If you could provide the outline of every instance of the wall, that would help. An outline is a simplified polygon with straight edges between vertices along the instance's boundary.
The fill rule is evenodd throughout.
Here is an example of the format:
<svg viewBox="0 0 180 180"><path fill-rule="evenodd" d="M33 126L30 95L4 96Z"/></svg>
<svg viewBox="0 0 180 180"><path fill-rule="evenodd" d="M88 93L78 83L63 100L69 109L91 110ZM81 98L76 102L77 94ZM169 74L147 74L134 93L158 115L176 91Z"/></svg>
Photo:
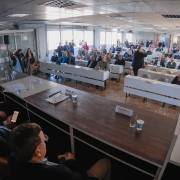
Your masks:
<svg viewBox="0 0 180 180"><path fill-rule="evenodd" d="M46 27L45 24L42 28L36 29L36 35L37 45L38 57L40 61L42 61L46 60L48 55L47 54L47 38Z"/></svg>
<svg viewBox="0 0 180 180"><path fill-rule="evenodd" d="M147 40L153 40L155 43L156 34L152 32L134 32L133 35L133 41L135 44L137 38L139 42L143 41L144 43L145 44Z"/></svg>

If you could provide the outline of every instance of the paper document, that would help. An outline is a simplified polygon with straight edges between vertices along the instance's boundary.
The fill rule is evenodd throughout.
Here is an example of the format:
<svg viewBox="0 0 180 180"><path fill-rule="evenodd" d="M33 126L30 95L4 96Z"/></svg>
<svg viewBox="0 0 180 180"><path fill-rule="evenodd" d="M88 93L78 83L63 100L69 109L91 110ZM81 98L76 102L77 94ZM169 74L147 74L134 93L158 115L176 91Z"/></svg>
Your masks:
<svg viewBox="0 0 180 180"><path fill-rule="evenodd" d="M16 84L9 85L5 88L3 92L14 92L18 90L16 89L20 89L22 92L25 88L26 89L22 83L14 83Z"/></svg>
<svg viewBox="0 0 180 180"><path fill-rule="evenodd" d="M61 102L68 98L68 96L63 95L59 93L47 99L46 100L51 103L54 104Z"/></svg>

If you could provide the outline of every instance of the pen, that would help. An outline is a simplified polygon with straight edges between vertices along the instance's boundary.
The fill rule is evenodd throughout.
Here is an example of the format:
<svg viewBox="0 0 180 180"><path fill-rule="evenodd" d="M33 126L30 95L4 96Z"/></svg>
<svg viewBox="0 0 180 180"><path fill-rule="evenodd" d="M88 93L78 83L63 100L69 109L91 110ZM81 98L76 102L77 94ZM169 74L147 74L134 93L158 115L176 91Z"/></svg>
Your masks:
<svg viewBox="0 0 180 180"><path fill-rule="evenodd" d="M49 96L49 98L59 93L60 92L57 92Z"/></svg>

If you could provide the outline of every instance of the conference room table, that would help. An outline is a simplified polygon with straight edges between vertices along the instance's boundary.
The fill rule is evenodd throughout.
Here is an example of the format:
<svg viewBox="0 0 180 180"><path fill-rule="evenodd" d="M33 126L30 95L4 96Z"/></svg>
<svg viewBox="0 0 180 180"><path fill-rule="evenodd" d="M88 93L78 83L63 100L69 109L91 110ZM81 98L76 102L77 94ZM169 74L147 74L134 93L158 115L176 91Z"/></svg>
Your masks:
<svg viewBox="0 0 180 180"><path fill-rule="evenodd" d="M93 148L110 157L154 178L159 180L169 159L170 153L174 144L174 133L178 119L171 118L140 109L136 107L114 101L95 95L65 86L54 83L50 84L44 80L48 87L39 90L38 84L34 86L34 90L31 91L32 93L23 92L19 94L15 93L4 93L3 90L9 85L18 82L23 84L27 88L28 84L26 84L27 78L12 81L4 84L0 84L1 88L0 93L4 95L5 99L10 99L24 107L27 111L29 115L30 121L34 122L38 118L61 131L69 136L69 141L71 145L71 149L74 154L77 154L75 141L79 141ZM143 130L139 132L134 128L130 128L129 124L130 122L130 117L115 112L116 105L131 109L132 109L134 113L138 114L138 118L144 120L145 122ZM77 104L66 100L55 105L48 103L46 100L49 96L61 90L64 94L67 89L73 90L78 95ZM141 167L138 167L133 161L128 160L135 158L141 161ZM148 172L143 169L148 166L151 172Z"/></svg>

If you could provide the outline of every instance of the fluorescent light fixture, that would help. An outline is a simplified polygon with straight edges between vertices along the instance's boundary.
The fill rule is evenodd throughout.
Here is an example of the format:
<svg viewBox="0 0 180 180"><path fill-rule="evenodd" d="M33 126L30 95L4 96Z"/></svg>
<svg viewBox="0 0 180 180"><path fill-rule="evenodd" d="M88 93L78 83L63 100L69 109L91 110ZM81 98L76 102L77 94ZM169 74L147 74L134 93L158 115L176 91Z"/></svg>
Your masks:
<svg viewBox="0 0 180 180"><path fill-rule="evenodd" d="M153 30L153 28L143 28L149 30Z"/></svg>
<svg viewBox="0 0 180 180"><path fill-rule="evenodd" d="M154 25L152 26L157 26L158 27L162 25Z"/></svg>
<svg viewBox="0 0 180 180"><path fill-rule="evenodd" d="M170 29L168 28L160 28L163 29Z"/></svg>
<svg viewBox="0 0 180 180"><path fill-rule="evenodd" d="M22 17L29 16L29 14L9 14L11 15L7 15L7 17Z"/></svg>

